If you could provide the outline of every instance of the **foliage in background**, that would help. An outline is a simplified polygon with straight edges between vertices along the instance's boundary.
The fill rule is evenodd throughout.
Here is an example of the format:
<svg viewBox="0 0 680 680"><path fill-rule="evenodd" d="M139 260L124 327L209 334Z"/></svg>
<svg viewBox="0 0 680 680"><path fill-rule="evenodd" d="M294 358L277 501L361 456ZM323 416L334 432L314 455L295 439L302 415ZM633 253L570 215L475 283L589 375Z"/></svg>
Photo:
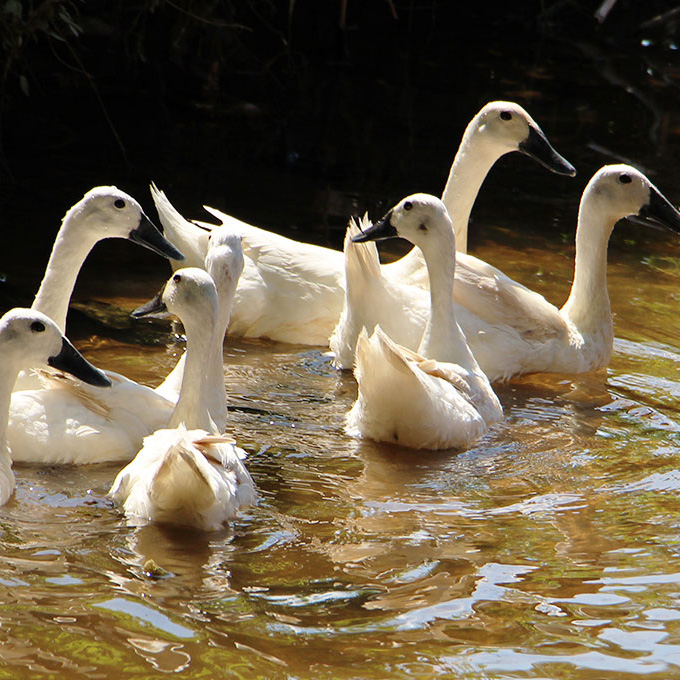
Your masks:
<svg viewBox="0 0 680 680"><path fill-rule="evenodd" d="M416 119L425 120L432 138L456 139L471 112L467 103L471 91L480 105L499 91L492 75L476 71L492 52L506 49L501 36L510 36L513 51L533 52L540 68L541 41L557 39L569 49L584 49L585 59L602 62L612 41L639 47L641 26L655 30L673 50L680 12L662 0L640 3L635 0L532 0L522 3L490 2L463 5L447 0L142 0L0 0L0 161L5 171L0 193L34 182L36 157L49 169L95 178L100 168L107 178L122 170L136 181L159 171L171 176L186 169L200 184L243 163L282 168L336 182L348 173L397 181L409 154L418 153ZM386 152L380 158L366 151L375 139L384 139ZM427 139L418 138L422 154L432 153ZM665 77L664 64L649 64Z"/></svg>

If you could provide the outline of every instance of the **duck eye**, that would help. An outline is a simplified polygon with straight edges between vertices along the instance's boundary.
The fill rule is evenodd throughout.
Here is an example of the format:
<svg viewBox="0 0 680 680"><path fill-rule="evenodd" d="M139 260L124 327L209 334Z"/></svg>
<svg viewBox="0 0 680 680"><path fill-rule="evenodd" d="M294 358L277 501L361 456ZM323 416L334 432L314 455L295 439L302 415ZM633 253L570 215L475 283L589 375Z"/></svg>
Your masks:
<svg viewBox="0 0 680 680"><path fill-rule="evenodd" d="M406 201L403 206L405 211L406 209L407 211L412 209L413 205L410 201Z"/></svg>
<svg viewBox="0 0 680 680"><path fill-rule="evenodd" d="M428 230L427 226L423 223L421 223L418 228L420 231L427 232Z"/></svg>
<svg viewBox="0 0 680 680"><path fill-rule="evenodd" d="M36 333L45 331L45 326L42 322L38 321L35 321L31 323L30 327L31 331L36 332Z"/></svg>
<svg viewBox="0 0 680 680"><path fill-rule="evenodd" d="M619 182L623 184L627 184L632 182L632 179L630 175L624 173L619 176Z"/></svg>
<svg viewBox="0 0 680 680"><path fill-rule="evenodd" d="M512 115L510 111L505 110L500 112L500 117L502 120L507 121L512 119Z"/></svg>
<svg viewBox="0 0 680 680"><path fill-rule="evenodd" d="M176 283L179 283L182 279L181 275L177 274L176 273L173 277L173 281Z"/></svg>
<svg viewBox="0 0 680 680"><path fill-rule="evenodd" d="M126 205L124 200L122 199L118 199L114 201L114 206L118 209L123 209L125 206Z"/></svg>

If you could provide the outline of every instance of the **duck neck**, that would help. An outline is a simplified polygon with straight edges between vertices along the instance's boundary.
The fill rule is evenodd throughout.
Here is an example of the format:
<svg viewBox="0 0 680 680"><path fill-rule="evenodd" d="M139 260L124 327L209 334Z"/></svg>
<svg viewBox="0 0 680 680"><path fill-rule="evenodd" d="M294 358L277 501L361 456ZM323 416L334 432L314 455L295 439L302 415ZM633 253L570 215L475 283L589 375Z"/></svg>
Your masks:
<svg viewBox="0 0 680 680"><path fill-rule="evenodd" d="M500 156L490 145L485 144L477 129L477 122L474 118L467 127L455 157L442 195L442 199L451 217L456 238L456 248L459 253L467 253L467 237L469 220L473 206L482 184L490 169Z"/></svg>
<svg viewBox="0 0 680 680"><path fill-rule="evenodd" d="M187 338L186 356L179 397L169 422L168 428L174 428L183 423L189 429L202 429L212 432L215 428L209 412L209 392L206 388L207 370L211 368L210 364L206 366L205 357L209 357L212 350L211 342L214 337L214 326L215 318L213 314L209 325L193 320L185 322L185 330Z"/></svg>
<svg viewBox="0 0 680 680"><path fill-rule="evenodd" d="M218 410L222 414L226 413L227 407L227 396L224 381L224 361L223 354L224 340L230 320L231 311L236 290L236 286L230 282L218 288L219 308L214 330L214 334L210 356L208 374L209 389L212 395L213 411Z"/></svg>
<svg viewBox="0 0 680 680"><path fill-rule="evenodd" d="M0 459L9 458L9 450L7 442L7 432L9 416L10 403L12 391L18 375L19 371L15 366L0 362Z"/></svg>
<svg viewBox="0 0 680 680"><path fill-rule="evenodd" d="M77 215L70 210L65 217L58 233L41 283L32 305L32 309L43 313L53 319L63 333L65 334L67 311L76 280L83 263L96 241L69 228Z"/></svg>
<svg viewBox="0 0 680 680"><path fill-rule="evenodd" d="M611 310L607 287L606 273L608 240L618 218L598 208L597 201L591 199L591 192L585 192L580 206L576 238L574 276L569 298L561 310L564 316L575 325L582 334L597 332L610 327L612 323Z"/></svg>
<svg viewBox="0 0 680 680"><path fill-rule="evenodd" d="M455 244L453 231L449 231L445 243L428 243L428 247L422 249L428 272L431 304L430 315L419 348L418 352L427 358L439 361L457 363L469 369L476 363L470 351L456 318L453 300L453 288L455 269Z"/></svg>

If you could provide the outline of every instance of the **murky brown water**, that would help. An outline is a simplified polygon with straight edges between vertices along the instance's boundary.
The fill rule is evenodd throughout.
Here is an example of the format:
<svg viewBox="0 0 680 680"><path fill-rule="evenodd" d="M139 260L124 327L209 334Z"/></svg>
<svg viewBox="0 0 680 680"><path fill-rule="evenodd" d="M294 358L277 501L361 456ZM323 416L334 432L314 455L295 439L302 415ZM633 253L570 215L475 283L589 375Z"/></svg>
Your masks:
<svg viewBox="0 0 680 680"><path fill-rule="evenodd" d="M467 452L425 455L348 439L341 426L357 390L353 378L335 373L321 350L232 340L225 346L225 368L231 408L230 428L250 454L248 463L262 498L224 533L203 535L154 527L128 528L104 495L118 467L46 468L17 466L17 497L1 510L0 678L145 678L180 670L183 677L329 677L584 678L671 677L680 673L680 514L679 329L668 321L677 314L680 285L680 239L624 225L622 241L610 259L609 275L618 339L609 372L578 377L530 376L499 388L507 419ZM565 296L570 274L570 247L524 237L521 248L489 224L488 238L476 251L559 302ZM143 380L155 380L173 365L177 345L144 347L97 338L79 341L89 359ZM647 259L628 257L626 242L647 238ZM149 558L169 573L158 579L143 571Z"/></svg>

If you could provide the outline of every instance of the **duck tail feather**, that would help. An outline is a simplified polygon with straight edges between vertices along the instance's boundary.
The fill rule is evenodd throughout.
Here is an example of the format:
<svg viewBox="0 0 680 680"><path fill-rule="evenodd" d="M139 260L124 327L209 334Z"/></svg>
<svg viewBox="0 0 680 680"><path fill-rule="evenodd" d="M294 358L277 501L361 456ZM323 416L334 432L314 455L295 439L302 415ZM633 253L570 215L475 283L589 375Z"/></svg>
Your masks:
<svg viewBox="0 0 680 680"><path fill-rule="evenodd" d="M347 279L351 280L355 275L363 278L380 277L380 262L377 248L375 242L371 241L360 243L351 242L352 237L367 229L371 225L366 213L360 218L352 217L349 221L344 241L345 264L347 275Z"/></svg>

